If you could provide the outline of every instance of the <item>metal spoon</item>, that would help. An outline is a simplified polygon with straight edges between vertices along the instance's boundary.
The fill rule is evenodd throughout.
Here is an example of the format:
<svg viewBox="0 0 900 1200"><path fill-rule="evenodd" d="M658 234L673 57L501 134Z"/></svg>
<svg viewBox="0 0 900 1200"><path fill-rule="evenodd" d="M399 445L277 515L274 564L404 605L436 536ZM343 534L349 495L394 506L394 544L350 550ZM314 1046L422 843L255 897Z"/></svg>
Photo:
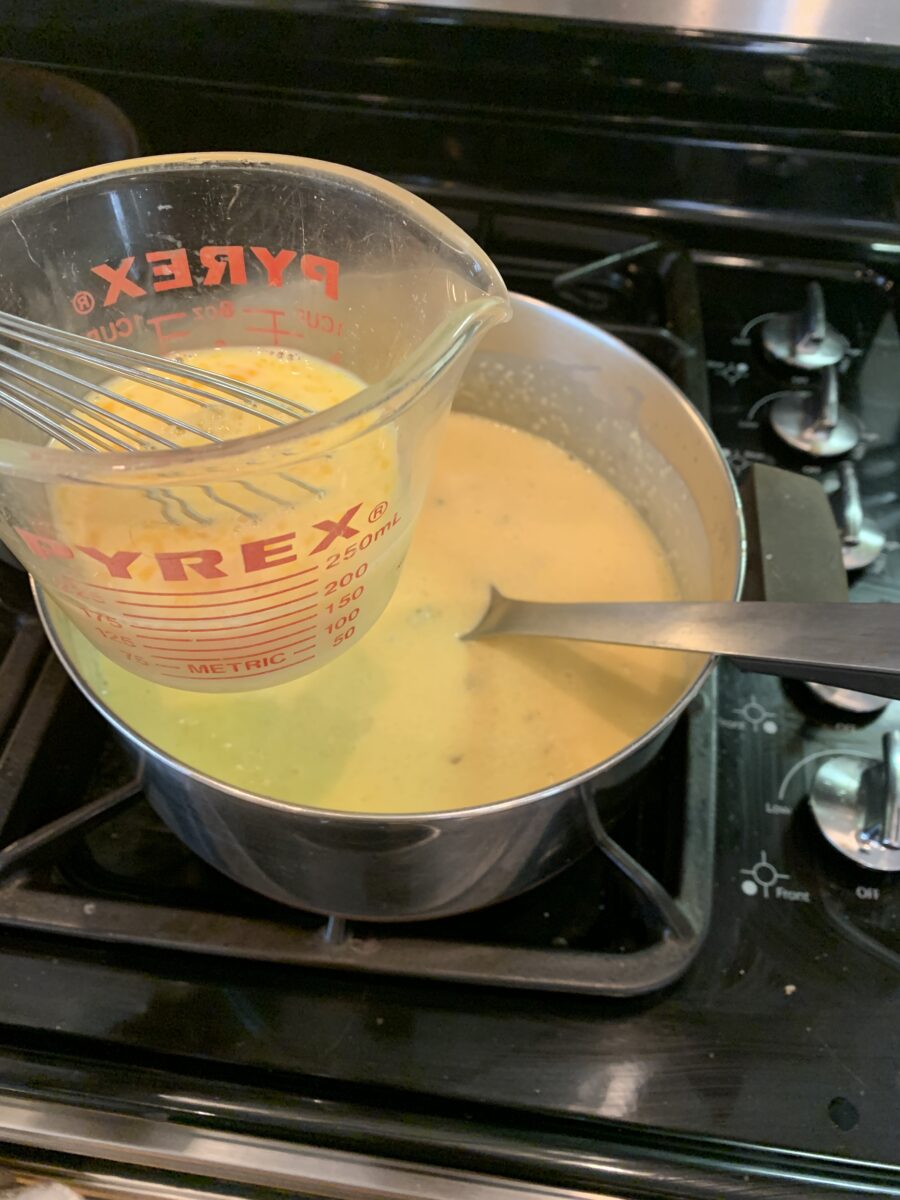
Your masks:
<svg viewBox="0 0 900 1200"><path fill-rule="evenodd" d="M575 603L540 603L509 599L492 587L488 608L476 626L461 636L465 640L503 635L529 635L668 649L726 656L746 671L827 684L900 699L900 605L887 603L681 602Z"/></svg>

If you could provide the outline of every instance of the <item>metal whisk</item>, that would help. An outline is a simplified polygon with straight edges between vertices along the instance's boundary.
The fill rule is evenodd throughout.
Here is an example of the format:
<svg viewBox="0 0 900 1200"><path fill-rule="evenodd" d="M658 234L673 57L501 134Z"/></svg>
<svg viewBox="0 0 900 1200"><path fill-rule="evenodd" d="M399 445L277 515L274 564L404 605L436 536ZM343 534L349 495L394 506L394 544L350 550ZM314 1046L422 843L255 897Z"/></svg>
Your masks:
<svg viewBox="0 0 900 1200"><path fill-rule="evenodd" d="M316 411L300 403L179 361L65 332L19 316L0 312L0 406L14 413L61 444L73 450L91 452L127 452L184 448L178 443L140 422L148 418L216 445L225 440L191 422L171 416L79 374L77 368L133 380L154 389L186 399L200 409L225 408L280 426L302 419ZM163 505L165 519L176 520L172 505L191 520L206 524L211 520L169 489L154 489L146 492ZM257 514L214 491L209 485L200 489L210 500L251 518ZM278 505L286 501L250 482L240 481L240 487ZM321 491L283 472L278 477L315 495ZM90 397L103 397L133 416L109 411ZM63 362L61 366L34 355L34 349Z"/></svg>

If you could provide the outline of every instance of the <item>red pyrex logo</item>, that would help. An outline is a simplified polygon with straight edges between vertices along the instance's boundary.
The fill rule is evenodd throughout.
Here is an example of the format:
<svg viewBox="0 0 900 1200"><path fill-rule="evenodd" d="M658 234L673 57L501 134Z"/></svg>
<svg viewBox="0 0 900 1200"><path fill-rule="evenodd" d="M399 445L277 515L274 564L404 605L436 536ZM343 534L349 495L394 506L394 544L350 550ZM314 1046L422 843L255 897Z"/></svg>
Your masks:
<svg viewBox="0 0 900 1200"><path fill-rule="evenodd" d="M213 287L226 282L233 286L242 286L248 283L248 264L260 266L269 287L282 287L285 271L295 270L308 280L321 284L327 297L337 301L339 293L339 264L336 260L312 254L302 254L292 249L270 250L264 246L206 245L193 252L183 248L146 251L140 260L149 267L152 278L150 286L155 293L202 286ZM137 256L127 256L115 264L97 264L89 270L109 285L101 304L106 307L117 303L121 297L140 298L149 292L133 275Z"/></svg>
<svg viewBox="0 0 900 1200"><path fill-rule="evenodd" d="M357 504L346 511L342 517L336 522L328 520L315 523L314 528L324 531L326 536L316 545L310 553L317 554L329 548L332 543L339 537L348 540L357 535L360 531L349 524L350 520L357 512L361 508L361 504Z"/></svg>
<svg viewBox="0 0 900 1200"><path fill-rule="evenodd" d="M222 551L210 547L188 550L147 552L125 549L108 552L92 546L76 544L69 545L54 537L36 533L17 526L15 530L31 553L41 559L72 559L83 556L101 565L112 579L133 580L131 569L139 560L154 562L162 579L167 582L185 582L191 575L209 580L224 578L236 574L247 574L296 562L299 558L294 547L295 531L244 542L238 545L228 561ZM308 553L312 555L325 551L337 538L348 540L360 532L349 523L361 506L357 504L348 510L336 521L325 521L314 524L313 528L324 531L326 536ZM377 533L387 532L391 527L389 523Z"/></svg>

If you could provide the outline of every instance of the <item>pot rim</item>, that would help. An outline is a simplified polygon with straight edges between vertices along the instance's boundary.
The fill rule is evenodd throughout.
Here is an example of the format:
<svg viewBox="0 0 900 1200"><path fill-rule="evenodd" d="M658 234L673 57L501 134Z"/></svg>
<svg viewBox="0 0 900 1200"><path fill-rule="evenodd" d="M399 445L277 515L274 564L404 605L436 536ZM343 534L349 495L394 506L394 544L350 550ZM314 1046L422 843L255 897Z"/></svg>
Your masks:
<svg viewBox="0 0 900 1200"><path fill-rule="evenodd" d="M138 748L143 755L159 761L195 783L236 800L302 817L327 822L339 820L361 825L426 823L445 825L478 814L501 813L539 803L583 785L600 771L611 769L646 745L683 712L700 690L716 664L718 656L709 656L692 683L653 725L614 754L568 778L541 789L505 799L464 808L411 813L363 812L330 809L269 798L221 781L186 764L142 737L107 705L88 684L62 644L48 606L44 589L30 576L37 611L52 648L78 689L124 739ZM550 312L554 317L578 328L632 362L671 394L672 400L686 409L709 452L716 457L733 496L737 561L732 600L739 600L743 587L747 553L745 523L739 493L728 462L708 422L668 376L617 337L549 303L516 293L509 293L513 307L524 305Z"/></svg>

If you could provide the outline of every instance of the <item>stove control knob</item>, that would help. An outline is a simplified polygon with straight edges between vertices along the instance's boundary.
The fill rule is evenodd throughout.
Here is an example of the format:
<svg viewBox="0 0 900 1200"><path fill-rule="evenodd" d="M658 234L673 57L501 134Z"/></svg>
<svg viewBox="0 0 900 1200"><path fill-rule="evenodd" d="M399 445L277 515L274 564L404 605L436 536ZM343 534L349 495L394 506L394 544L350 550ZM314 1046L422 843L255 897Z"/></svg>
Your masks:
<svg viewBox="0 0 900 1200"><path fill-rule="evenodd" d="M810 803L815 820L831 845L841 853L863 867L884 872L900 870L900 732L894 731L884 735L882 762L843 754L825 759L816 772L810 791Z"/></svg>
<svg viewBox="0 0 900 1200"><path fill-rule="evenodd" d="M827 322L823 289L817 281L808 285L805 305L799 312L772 315L762 326L762 342L768 353L777 359L802 370L817 370L836 364L846 355L849 345L848 340Z"/></svg>
<svg viewBox="0 0 900 1200"><path fill-rule="evenodd" d="M846 688L807 681L803 686L823 705L837 710L843 715L859 718L860 723L864 723L885 709L890 702L888 698L876 696Z"/></svg>
<svg viewBox="0 0 900 1200"><path fill-rule="evenodd" d="M847 571L861 570L871 565L884 548L886 537L871 520L866 517L863 510L858 479L854 465L847 460L839 464L839 485L831 494L831 499L842 540L842 560Z"/></svg>
<svg viewBox="0 0 900 1200"><path fill-rule="evenodd" d="M839 383L835 366L827 366L822 373L820 386L817 392L786 392L769 405L770 424L782 440L793 448L816 459L843 456L855 447L860 437L860 429L856 420L843 409L839 402Z"/></svg>

